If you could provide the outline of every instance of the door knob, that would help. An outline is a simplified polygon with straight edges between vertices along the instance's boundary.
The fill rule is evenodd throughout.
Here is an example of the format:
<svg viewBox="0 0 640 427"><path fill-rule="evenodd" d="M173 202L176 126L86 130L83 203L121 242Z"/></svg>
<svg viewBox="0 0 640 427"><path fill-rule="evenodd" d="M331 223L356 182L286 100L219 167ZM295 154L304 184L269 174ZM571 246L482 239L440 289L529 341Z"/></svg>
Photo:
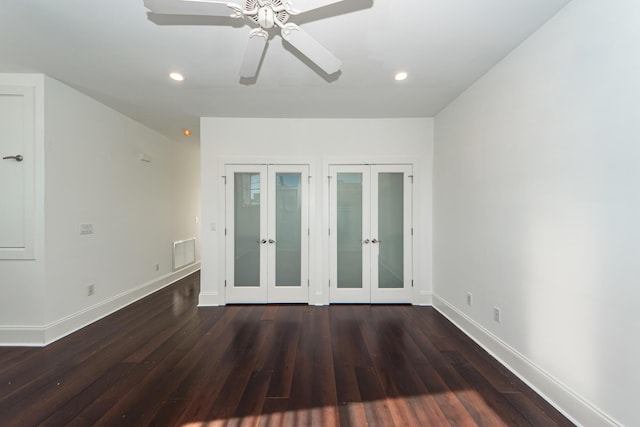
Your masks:
<svg viewBox="0 0 640 427"><path fill-rule="evenodd" d="M23 156L18 154L19 155L11 156L7 156L3 157L3 161L4 160L12 159L18 162L21 162L25 159L24 158Z"/></svg>
<svg viewBox="0 0 640 427"><path fill-rule="evenodd" d="M362 242L365 244L371 243L370 242L370 240L368 239L366 239Z"/></svg>
<svg viewBox="0 0 640 427"><path fill-rule="evenodd" d="M265 239L261 239L263 240L258 240L257 243L260 244L260 243L265 244L267 243L267 240Z"/></svg>
<svg viewBox="0 0 640 427"><path fill-rule="evenodd" d="M271 244L276 243L276 241L272 239L270 239L267 241Z"/></svg>
<svg viewBox="0 0 640 427"><path fill-rule="evenodd" d="M381 240L378 240L374 238L372 241L372 243L376 244L377 243L381 243Z"/></svg>

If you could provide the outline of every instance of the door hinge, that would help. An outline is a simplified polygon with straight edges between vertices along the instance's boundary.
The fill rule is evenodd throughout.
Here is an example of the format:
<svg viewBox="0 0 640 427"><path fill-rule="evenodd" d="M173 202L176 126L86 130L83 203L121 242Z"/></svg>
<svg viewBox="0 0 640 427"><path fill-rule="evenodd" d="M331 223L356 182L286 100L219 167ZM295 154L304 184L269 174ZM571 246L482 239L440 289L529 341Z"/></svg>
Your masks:
<svg viewBox="0 0 640 427"><path fill-rule="evenodd" d="M411 229L411 236L413 236L414 232L413 227Z"/></svg>
<svg viewBox="0 0 640 427"><path fill-rule="evenodd" d="M227 229L225 226L224 233L225 237L227 234Z"/></svg>
<svg viewBox="0 0 640 427"><path fill-rule="evenodd" d="M328 230L328 235L330 236L331 235L330 231L330 227Z"/></svg>
<svg viewBox="0 0 640 427"><path fill-rule="evenodd" d="M225 289L227 286L227 280L225 280L224 283Z"/></svg>
<svg viewBox="0 0 640 427"><path fill-rule="evenodd" d="M308 236L310 236L310 228L308 228Z"/></svg>
<svg viewBox="0 0 640 427"><path fill-rule="evenodd" d="M310 287L310 280L308 280L308 287Z"/></svg>
<svg viewBox="0 0 640 427"><path fill-rule="evenodd" d="M414 176L412 175L408 175L408 177L410 178L412 185L414 181Z"/></svg>
<svg viewBox="0 0 640 427"><path fill-rule="evenodd" d="M414 282L412 279L411 283L412 289L414 286Z"/></svg>
<svg viewBox="0 0 640 427"><path fill-rule="evenodd" d="M329 289L331 286L331 282L329 279Z"/></svg>

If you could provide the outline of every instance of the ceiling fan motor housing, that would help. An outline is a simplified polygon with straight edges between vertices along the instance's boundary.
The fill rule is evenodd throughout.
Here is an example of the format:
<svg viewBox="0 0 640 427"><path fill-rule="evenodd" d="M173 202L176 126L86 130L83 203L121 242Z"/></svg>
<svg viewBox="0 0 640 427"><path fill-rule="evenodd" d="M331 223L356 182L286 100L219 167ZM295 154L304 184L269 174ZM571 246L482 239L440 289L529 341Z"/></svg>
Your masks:
<svg viewBox="0 0 640 427"><path fill-rule="evenodd" d="M250 11L258 9L258 13L255 15L246 17L252 20L265 29L271 29L275 24L276 20L283 24L289 19L289 13L285 10L274 11L274 8L282 9L284 5L282 0L246 0L245 5L245 10Z"/></svg>

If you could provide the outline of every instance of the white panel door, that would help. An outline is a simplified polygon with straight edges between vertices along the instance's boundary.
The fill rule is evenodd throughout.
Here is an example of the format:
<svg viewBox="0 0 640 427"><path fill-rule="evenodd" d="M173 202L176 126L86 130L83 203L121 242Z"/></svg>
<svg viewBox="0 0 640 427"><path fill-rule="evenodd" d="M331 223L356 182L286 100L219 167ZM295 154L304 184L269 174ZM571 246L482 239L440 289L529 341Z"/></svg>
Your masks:
<svg viewBox="0 0 640 427"><path fill-rule="evenodd" d="M412 271L412 198L411 165L332 165L330 169L330 301L334 303L411 303Z"/></svg>
<svg viewBox="0 0 640 427"><path fill-rule="evenodd" d="M356 165L338 165L330 167L330 207L331 211L330 220L330 263L331 267L330 286L330 302L355 303L370 302L371 288L370 268L371 252L370 219L370 166Z"/></svg>
<svg viewBox="0 0 640 427"><path fill-rule="evenodd" d="M29 88L0 87L0 233L0 259L28 259L33 257L33 226L34 208L33 169L34 165L33 152L34 123L33 90Z"/></svg>
<svg viewBox="0 0 640 427"><path fill-rule="evenodd" d="M371 303L408 303L412 301L412 177L412 167L408 165L372 165L371 170L371 284Z"/></svg>
<svg viewBox="0 0 640 427"><path fill-rule="evenodd" d="M226 165L226 301L230 303L265 303L308 302L308 165Z"/></svg>
<svg viewBox="0 0 640 427"><path fill-rule="evenodd" d="M283 303L290 302L301 303L308 302L309 282L308 266L309 228L308 220L309 194L308 188L309 182L307 165L268 165L268 189L267 193L268 205L268 211L267 252L268 256L267 277L268 290L267 295L267 303Z"/></svg>

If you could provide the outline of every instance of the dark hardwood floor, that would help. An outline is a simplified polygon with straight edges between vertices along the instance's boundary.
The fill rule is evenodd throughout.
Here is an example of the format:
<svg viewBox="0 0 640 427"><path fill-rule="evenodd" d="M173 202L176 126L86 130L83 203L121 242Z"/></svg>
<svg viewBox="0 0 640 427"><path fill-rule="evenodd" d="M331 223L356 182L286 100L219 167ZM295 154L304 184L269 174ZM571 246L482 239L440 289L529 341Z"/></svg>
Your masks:
<svg viewBox="0 0 640 427"><path fill-rule="evenodd" d="M299 305L267 305L196 308L200 281L197 273L45 348L0 348L0 426L112 426L117 425L152 426L365 426L569 426L570 422L430 307L346 305L319 307Z"/></svg>

